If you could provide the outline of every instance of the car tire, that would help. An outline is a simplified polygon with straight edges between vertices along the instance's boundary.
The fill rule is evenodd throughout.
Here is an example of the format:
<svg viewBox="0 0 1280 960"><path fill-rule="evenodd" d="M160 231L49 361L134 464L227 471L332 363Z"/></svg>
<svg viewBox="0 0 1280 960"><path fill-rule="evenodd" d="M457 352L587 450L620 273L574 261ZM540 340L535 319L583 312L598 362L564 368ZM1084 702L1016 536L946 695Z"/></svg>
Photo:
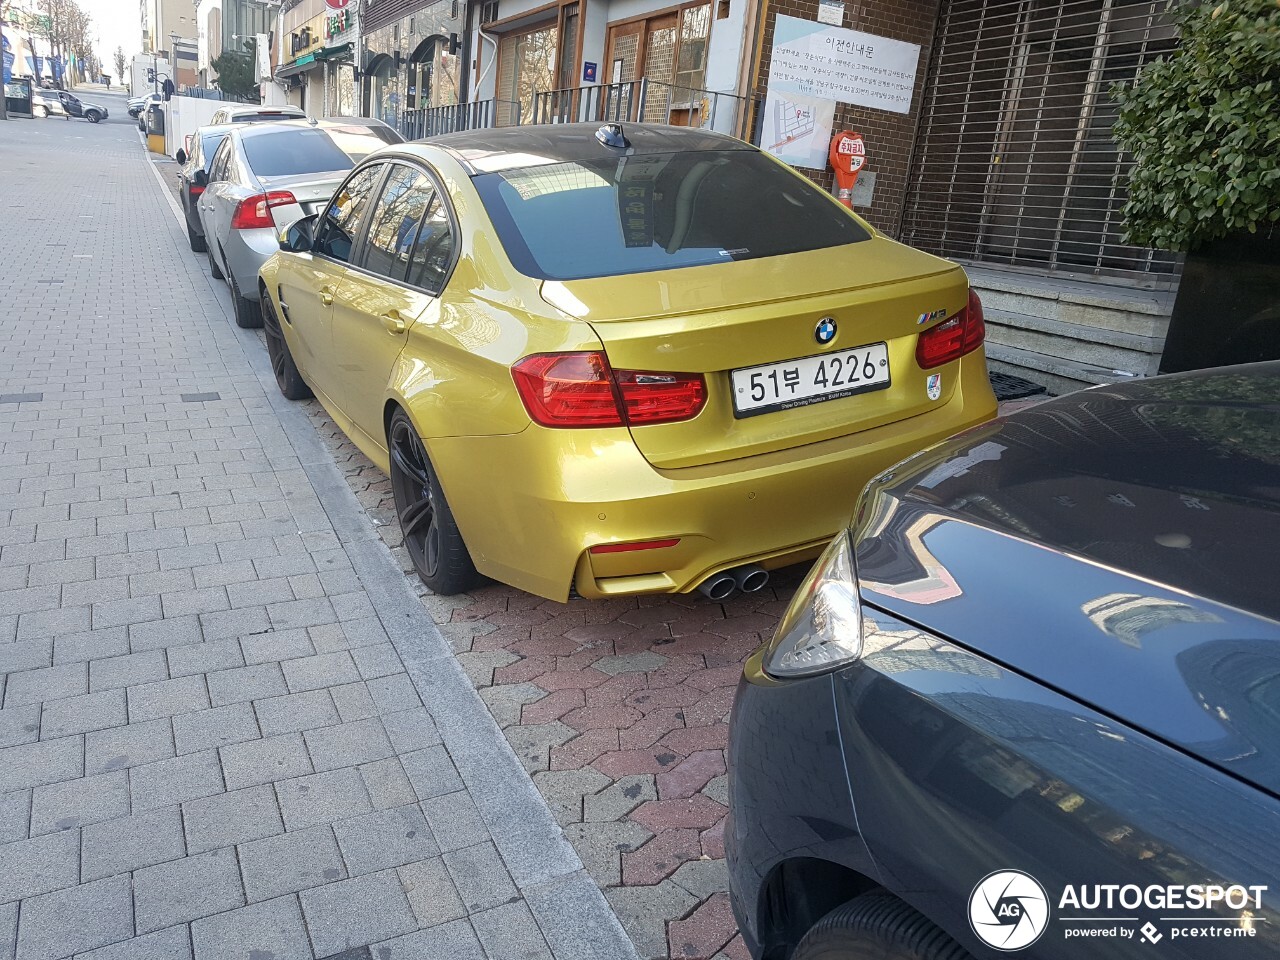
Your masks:
<svg viewBox="0 0 1280 960"><path fill-rule="evenodd" d="M232 275L229 280L233 304L234 315L237 326L248 329L260 328L263 324L262 314L259 304L242 296L235 279Z"/></svg>
<svg viewBox="0 0 1280 960"><path fill-rule="evenodd" d="M391 418L387 432L391 479L396 508L406 548L421 581L436 595L452 595L464 592L476 586L480 580L421 439L408 415L398 408Z"/></svg>
<svg viewBox="0 0 1280 960"><path fill-rule="evenodd" d="M263 288L260 292L260 303L263 326L268 354L278 387L286 399L297 401L311 398L314 394L302 377L287 345L273 301L267 291Z"/></svg>
<svg viewBox="0 0 1280 960"><path fill-rule="evenodd" d="M207 251L207 245L203 236L197 236L188 222L186 227L190 250L196 253Z"/></svg>
<svg viewBox="0 0 1280 960"><path fill-rule="evenodd" d="M42 105L36 105L33 109L33 114L39 118L47 118L49 115L49 111L47 107Z"/></svg>
<svg viewBox="0 0 1280 960"><path fill-rule="evenodd" d="M927 918L898 898L882 893L869 893L856 898L830 912L809 930L793 952L791 960L972 960L971 954Z"/></svg>
<svg viewBox="0 0 1280 960"><path fill-rule="evenodd" d="M219 280L225 279L224 275L215 258L211 249L207 249L211 274L214 279Z"/></svg>
<svg viewBox="0 0 1280 960"><path fill-rule="evenodd" d="M87 120L91 123L96 124L101 120L101 115L95 111L91 111L85 114Z"/></svg>

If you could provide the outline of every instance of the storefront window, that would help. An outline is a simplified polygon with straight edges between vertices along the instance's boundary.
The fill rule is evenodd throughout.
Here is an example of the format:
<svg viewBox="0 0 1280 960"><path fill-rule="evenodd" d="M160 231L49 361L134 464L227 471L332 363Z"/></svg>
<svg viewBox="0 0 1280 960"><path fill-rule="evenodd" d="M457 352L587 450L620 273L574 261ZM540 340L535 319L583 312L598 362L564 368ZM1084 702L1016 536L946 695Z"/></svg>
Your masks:
<svg viewBox="0 0 1280 960"><path fill-rule="evenodd" d="M499 99L519 103L522 117L532 116L534 101L537 95L555 89L556 74L557 28L554 22L538 29L502 39L499 52Z"/></svg>

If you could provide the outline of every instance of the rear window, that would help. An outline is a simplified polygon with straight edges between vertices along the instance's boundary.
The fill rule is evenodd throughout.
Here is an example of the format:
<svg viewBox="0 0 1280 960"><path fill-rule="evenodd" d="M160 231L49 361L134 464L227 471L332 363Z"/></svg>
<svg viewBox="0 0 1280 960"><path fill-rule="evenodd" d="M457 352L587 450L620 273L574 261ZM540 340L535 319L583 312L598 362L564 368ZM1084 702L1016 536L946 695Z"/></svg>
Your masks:
<svg viewBox="0 0 1280 960"><path fill-rule="evenodd" d="M280 111L263 111L238 114L234 114L229 117L229 122L235 123L287 119L298 119L303 118L303 114L299 113Z"/></svg>
<svg viewBox="0 0 1280 960"><path fill-rule="evenodd" d="M201 137L201 149L204 159L204 169L207 174L212 166L213 159L217 149L225 138L227 133L218 133L220 134L208 135Z"/></svg>
<svg viewBox="0 0 1280 960"><path fill-rule="evenodd" d="M403 138L392 128L385 126L374 126L353 125L349 126L326 126L325 130L342 151L348 155L355 164L371 153L385 145L403 142Z"/></svg>
<svg viewBox="0 0 1280 960"><path fill-rule="evenodd" d="M326 132L318 129L287 129L243 137L243 149L251 170L257 177L277 177L351 169L355 162L336 145Z"/></svg>
<svg viewBox="0 0 1280 960"><path fill-rule="evenodd" d="M556 163L478 175L473 179L511 261L520 272L539 279L569 280L621 275L738 260L756 259L853 243L870 238L867 230L813 187L757 151L692 151Z"/></svg>

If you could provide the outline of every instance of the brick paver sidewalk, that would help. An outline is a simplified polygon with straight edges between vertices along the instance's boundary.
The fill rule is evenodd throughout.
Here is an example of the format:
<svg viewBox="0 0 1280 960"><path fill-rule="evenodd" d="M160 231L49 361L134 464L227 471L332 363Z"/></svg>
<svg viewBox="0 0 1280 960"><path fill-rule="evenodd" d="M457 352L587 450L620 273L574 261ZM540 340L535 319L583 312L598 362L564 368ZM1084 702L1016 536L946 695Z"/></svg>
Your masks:
<svg viewBox="0 0 1280 960"><path fill-rule="evenodd" d="M18 120L0 128L0 265L0 773L0 960L247 960L634 957L619 923L351 494L302 409L279 399L257 340L232 326L226 293L190 253L122 108L112 100L112 120L99 126Z"/></svg>

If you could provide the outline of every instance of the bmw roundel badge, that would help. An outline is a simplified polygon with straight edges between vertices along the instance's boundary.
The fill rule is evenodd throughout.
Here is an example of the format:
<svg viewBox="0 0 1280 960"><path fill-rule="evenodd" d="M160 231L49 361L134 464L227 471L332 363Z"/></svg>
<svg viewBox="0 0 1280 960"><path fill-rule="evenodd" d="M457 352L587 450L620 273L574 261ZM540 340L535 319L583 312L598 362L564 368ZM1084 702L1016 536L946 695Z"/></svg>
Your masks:
<svg viewBox="0 0 1280 960"><path fill-rule="evenodd" d="M815 330L815 338L818 343L824 345L831 343L835 339L837 332L837 326L834 320L829 317L824 317L818 323Z"/></svg>

